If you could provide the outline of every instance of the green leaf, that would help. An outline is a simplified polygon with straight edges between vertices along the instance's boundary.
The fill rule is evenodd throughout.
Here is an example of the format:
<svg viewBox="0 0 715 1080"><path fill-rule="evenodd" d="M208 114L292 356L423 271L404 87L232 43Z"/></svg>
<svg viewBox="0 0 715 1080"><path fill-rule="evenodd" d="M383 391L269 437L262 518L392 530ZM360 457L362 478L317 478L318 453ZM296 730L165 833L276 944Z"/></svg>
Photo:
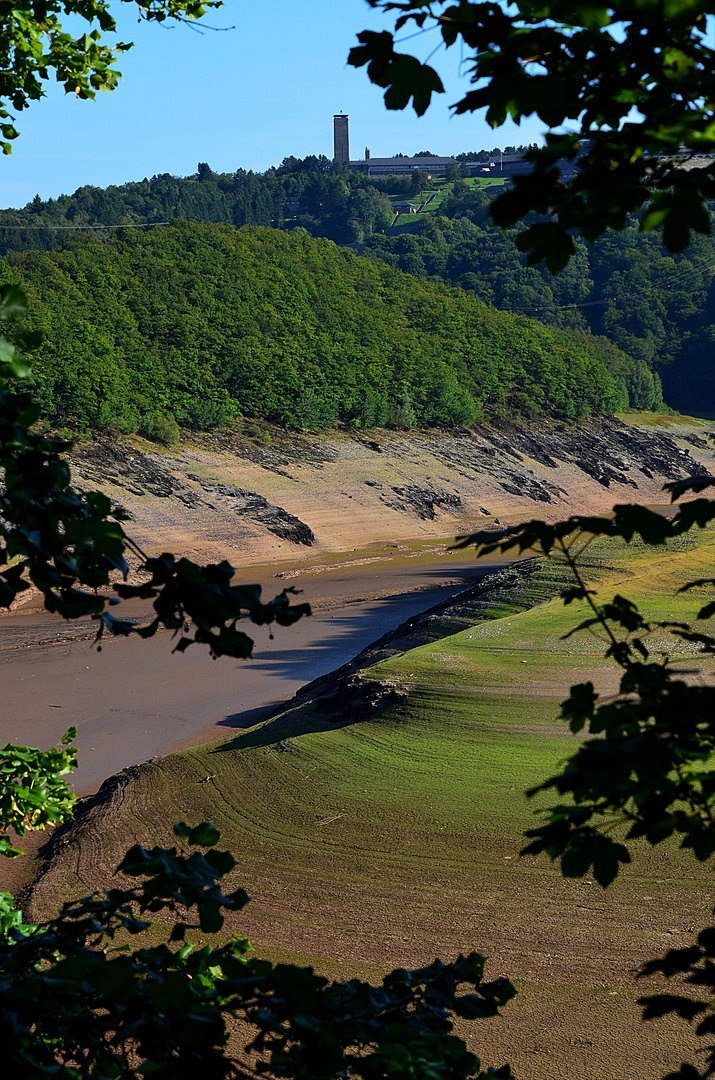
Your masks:
<svg viewBox="0 0 715 1080"><path fill-rule="evenodd" d="M214 900L202 900L198 902L199 921L201 930L206 933L216 933L222 928L224 921L219 902Z"/></svg>
<svg viewBox="0 0 715 1080"><path fill-rule="evenodd" d="M27 312L27 303L25 294L23 290L17 286L7 284L0 286L0 320L6 320L17 317L23 317Z"/></svg>
<svg viewBox="0 0 715 1080"><path fill-rule="evenodd" d="M188 836L188 840L190 844L208 847L214 846L220 840L220 831L208 822L203 822L189 831Z"/></svg>

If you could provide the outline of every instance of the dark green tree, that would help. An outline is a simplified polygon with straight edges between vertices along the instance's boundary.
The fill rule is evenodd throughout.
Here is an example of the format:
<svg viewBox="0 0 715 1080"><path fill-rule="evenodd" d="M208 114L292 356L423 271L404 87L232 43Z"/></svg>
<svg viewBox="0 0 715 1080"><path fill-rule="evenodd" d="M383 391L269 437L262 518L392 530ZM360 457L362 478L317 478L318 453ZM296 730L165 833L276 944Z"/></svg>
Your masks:
<svg viewBox="0 0 715 1080"><path fill-rule="evenodd" d="M420 169L414 169L411 174L410 179L410 189L413 194L421 194L424 190L427 184L427 174Z"/></svg>

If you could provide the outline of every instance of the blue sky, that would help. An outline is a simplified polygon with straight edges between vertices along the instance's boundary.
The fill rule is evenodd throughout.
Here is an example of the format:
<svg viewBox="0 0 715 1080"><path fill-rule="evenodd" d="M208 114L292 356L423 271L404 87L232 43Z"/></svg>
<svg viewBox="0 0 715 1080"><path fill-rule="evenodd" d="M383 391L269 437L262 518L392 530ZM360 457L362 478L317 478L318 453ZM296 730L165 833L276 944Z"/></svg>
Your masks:
<svg viewBox="0 0 715 1080"><path fill-rule="evenodd" d="M537 140L540 129L538 122L492 132L479 116L451 117L448 106L461 96L468 82L460 73L458 48L438 52L432 60L448 88L421 119L411 110L387 112L380 89L369 84L365 70L348 67L345 60L359 30L382 29L390 25L360 0L231 0L205 20L210 24L234 29L198 33L180 24L170 29L137 22L126 3L114 6L121 39L135 41L136 47L120 59L124 80L113 94L100 94L95 102L81 102L49 83L47 97L18 116L19 135L11 156L0 159L0 207L23 206L37 194L44 198L72 192L86 183L103 186L160 174L191 175L199 161L207 161L215 171L232 171L240 167L263 171L289 155L332 154L332 114L342 111L350 115L351 157L361 157L366 144L375 157L428 149L438 154ZM434 31L404 46L426 59L439 40Z"/></svg>

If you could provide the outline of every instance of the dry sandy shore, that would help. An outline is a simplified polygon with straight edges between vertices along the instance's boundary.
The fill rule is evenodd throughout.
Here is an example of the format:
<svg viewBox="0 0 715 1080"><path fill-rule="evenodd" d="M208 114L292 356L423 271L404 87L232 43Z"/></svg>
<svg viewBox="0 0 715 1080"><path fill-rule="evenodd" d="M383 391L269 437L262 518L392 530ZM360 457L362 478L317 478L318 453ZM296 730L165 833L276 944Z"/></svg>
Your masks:
<svg viewBox="0 0 715 1080"><path fill-rule="evenodd" d="M85 445L74 454L75 477L81 486L102 488L135 516L130 533L148 552L171 549L205 561L226 557L242 568L281 562L326 564L331 556L388 545L442 540L497 519L504 522L536 516L554 519L573 513L606 511L615 501L663 502L662 483L689 473L709 471L715 460L708 434L713 425L703 421L675 422L670 418L654 418L654 422L633 427L612 419L566 422L543 421L530 427L500 426L479 431L408 433L386 431L300 436L273 431L271 443L238 435L209 439L166 452L142 441Z"/></svg>

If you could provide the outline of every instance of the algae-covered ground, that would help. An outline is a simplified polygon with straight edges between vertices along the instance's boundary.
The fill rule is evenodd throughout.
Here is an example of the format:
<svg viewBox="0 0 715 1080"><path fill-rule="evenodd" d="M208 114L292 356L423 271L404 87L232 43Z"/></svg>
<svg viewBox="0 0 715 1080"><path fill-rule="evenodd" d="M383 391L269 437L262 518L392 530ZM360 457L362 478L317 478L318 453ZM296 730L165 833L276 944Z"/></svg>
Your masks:
<svg viewBox="0 0 715 1080"><path fill-rule="evenodd" d="M462 1028L487 1065L509 1060L522 1080L624 1080L660 1076L693 1050L693 1039L685 1025L669 1021L641 1024L636 998L655 986L635 982L633 972L644 959L690 941L692 931L705 924L712 904L711 872L674 846L636 849L633 863L607 892L589 878L565 881L547 859L520 858L524 830L533 825L535 808L523 791L550 775L578 742L555 717L569 684L590 677L605 694L617 686L613 669L602 658L604 642L589 634L563 639L583 613L555 598L528 608L501 603L470 628L392 658L363 673L363 678L389 680L407 695L373 719L337 727L309 701L283 716L280 730L294 733L276 744L268 725L146 765L127 776L113 797L96 806L55 845L56 855L34 893L34 908L46 907L62 896L106 884L127 843L167 841L172 821L211 819L238 860L237 878L253 899L232 927L249 935L261 955L312 964L329 975L378 977L388 966L411 965L475 948L489 956L488 973L510 975L520 992L499 1019ZM655 619L692 617L702 597L672 594L685 580L712 573L715 532L707 532L666 550L598 544L589 551L589 574L604 594L625 593ZM682 647L675 652L688 678L711 678L712 661ZM552 570L548 566L532 575L527 586L538 599ZM660 632L652 641L656 652L676 644Z"/></svg>

